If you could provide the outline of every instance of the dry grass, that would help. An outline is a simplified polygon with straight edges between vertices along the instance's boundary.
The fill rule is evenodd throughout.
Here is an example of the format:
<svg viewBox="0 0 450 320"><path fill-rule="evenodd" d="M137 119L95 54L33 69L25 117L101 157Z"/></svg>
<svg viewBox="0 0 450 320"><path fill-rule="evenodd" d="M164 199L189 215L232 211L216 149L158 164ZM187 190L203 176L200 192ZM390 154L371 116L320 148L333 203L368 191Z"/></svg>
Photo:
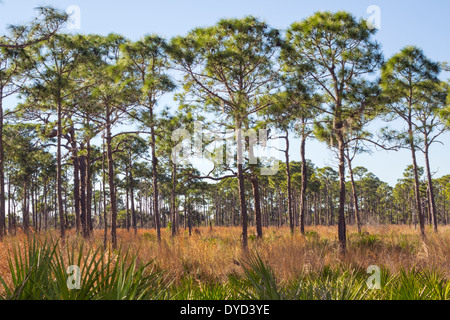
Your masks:
<svg viewBox="0 0 450 320"><path fill-rule="evenodd" d="M394 273L402 269L409 270L414 267L419 270L436 268L442 271L448 280L450 276L450 226L440 227L439 235L427 229L427 240L422 243L418 230L405 226L369 226L364 229L366 233L362 236L357 234L355 228L351 226L348 229L348 251L344 257L339 254L337 239L337 227L307 227L305 236L298 234L290 235L288 228L272 228L264 229L264 240L257 240L252 229L249 235L249 252L257 251L261 258L273 268L279 280L288 281L303 273L318 270L326 266L346 265L365 269L370 265L384 266ZM155 230L139 230L136 236L133 231L117 230L123 253L128 250L138 254L140 261L144 263L154 260L158 267L172 273L178 282L191 275L198 282L225 281L232 271L241 272L240 261L245 256L240 245L241 228L208 228L199 228L190 238L187 231L181 228L179 237L172 238L168 230L162 230L162 243L158 245ZM21 234L15 237L6 237L4 242L0 244L0 275L4 278L8 278L7 252L17 242L22 247L26 238ZM103 231L97 230L88 246L94 249L103 245ZM80 241L72 230L68 235L68 244ZM57 236L53 231L44 236Z"/></svg>

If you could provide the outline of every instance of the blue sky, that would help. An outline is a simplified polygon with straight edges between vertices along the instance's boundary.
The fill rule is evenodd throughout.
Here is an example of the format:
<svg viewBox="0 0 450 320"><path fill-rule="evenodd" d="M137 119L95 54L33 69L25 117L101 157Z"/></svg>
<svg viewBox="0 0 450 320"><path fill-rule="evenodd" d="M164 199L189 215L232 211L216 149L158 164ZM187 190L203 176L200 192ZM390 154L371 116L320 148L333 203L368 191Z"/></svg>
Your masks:
<svg viewBox="0 0 450 320"><path fill-rule="evenodd" d="M238 0L220 1L192 0L188 1L174 0L114 0L110 1L98 0L39 1L31 0L3 0L0 4L0 29L2 33L7 25L28 22L34 15L34 7L42 5L52 5L58 8L65 9L72 5L80 7L81 28L76 32L105 34L116 32L135 40L148 33L157 33L168 38L180 34L184 34L194 27L211 25L224 17L242 17L246 15L254 15L264 20L275 28L286 29L292 22L301 20L317 11L327 10L331 11L346 10L361 18L369 18L372 14L367 12L368 6L375 5L380 8L380 29L375 37L382 45L385 56L388 58L407 45L418 45L434 61L450 61L450 1L441 0L415 1L397 0L393 1L327 0L305 1L301 0ZM410 151L395 152L374 151L371 155L359 155L355 160L355 165L364 165L382 180L394 185L411 161ZM432 171L436 172L435 178L450 173L450 154L447 149L450 144L450 135L446 134L441 140L445 145L437 144L431 148L431 159ZM320 167L337 165L332 155L324 145L310 140L307 146L307 157ZM291 157L295 160L299 159L298 143L293 143ZM450 74L442 74L442 80L450 79ZM169 96L163 101L167 104L173 103ZM418 153L419 163L423 166L422 155ZM15 104L11 99L9 105Z"/></svg>

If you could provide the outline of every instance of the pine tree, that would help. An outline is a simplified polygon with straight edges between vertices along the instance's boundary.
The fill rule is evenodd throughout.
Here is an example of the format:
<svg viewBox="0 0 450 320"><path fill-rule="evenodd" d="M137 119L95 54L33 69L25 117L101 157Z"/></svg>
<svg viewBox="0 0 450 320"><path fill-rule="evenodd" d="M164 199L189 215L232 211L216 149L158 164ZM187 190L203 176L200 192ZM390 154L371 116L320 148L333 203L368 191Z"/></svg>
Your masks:
<svg viewBox="0 0 450 320"><path fill-rule="evenodd" d="M379 44L371 38L377 31L369 26L366 20L357 21L351 14L344 12L332 13L328 12L319 12L303 21L292 24L286 34L288 46L285 55L286 62L293 68L306 73L324 95L326 103L321 108L322 112L331 118L333 134L336 138L339 162L340 191L339 200L339 219L338 234L341 250L344 254L346 250L345 193L345 133L347 126L347 122L354 110L346 104L348 91L360 81L364 75L370 74L378 69L382 61L382 56Z"/></svg>

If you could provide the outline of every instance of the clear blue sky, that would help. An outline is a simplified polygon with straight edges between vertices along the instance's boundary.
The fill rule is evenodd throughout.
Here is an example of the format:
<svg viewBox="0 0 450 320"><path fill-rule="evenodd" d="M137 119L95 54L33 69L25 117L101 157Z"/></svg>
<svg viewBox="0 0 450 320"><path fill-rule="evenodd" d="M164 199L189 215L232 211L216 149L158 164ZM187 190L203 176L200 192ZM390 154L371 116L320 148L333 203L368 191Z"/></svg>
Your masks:
<svg viewBox="0 0 450 320"><path fill-rule="evenodd" d="M415 1L397 0L393 1L321 0L312 1L296 0L236 0L220 1L192 0L188 1L174 0L115 0L111 1L95 0L44 1L28 0L3 0L0 4L0 31L4 31L6 25L28 22L34 14L33 8L42 5L52 5L58 8L65 9L72 5L80 7L81 29L77 32L105 34L116 32L135 40L148 33L157 33L168 38L180 34L184 34L194 27L211 25L224 17L242 17L246 15L253 15L265 20L275 28L286 29L292 22L300 20L318 11L325 10L333 11L342 10L350 11L357 17L368 18L371 14L366 12L369 6L376 5L381 9L381 27L376 37L383 47L386 59L407 45L418 45L434 61L450 61L450 1L441 0ZM355 165L364 165L382 180L394 185L411 161L410 151L392 152L376 151L371 155L360 155L355 160ZM441 139L445 145L436 144L432 149L431 158L432 170L436 172L436 177L450 173L450 134ZM307 157L320 167L328 165L335 166L332 155L323 144L310 141L307 146ZM294 160L299 159L298 144L294 144L291 156ZM450 78L450 74L443 74L443 80ZM422 157L419 153L420 164L423 165ZM165 99L169 105L172 99Z"/></svg>

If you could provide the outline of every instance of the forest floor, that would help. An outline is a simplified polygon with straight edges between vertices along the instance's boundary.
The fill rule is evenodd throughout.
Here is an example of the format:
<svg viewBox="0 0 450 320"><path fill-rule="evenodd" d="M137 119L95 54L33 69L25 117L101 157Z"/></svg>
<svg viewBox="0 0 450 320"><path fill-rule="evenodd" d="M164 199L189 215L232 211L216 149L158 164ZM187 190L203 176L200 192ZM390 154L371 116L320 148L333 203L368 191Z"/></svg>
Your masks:
<svg viewBox="0 0 450 320"><path fill-rule="evenodd" d="M367 226L363 228L363 235L359 235L355 227L349 226L347 232L348 247L346 256L340 255L337 234L337 227L318 226L306 228L306 235L302 236L298 231L292 236L288 227L277 228L273 227L263 229L263 240L257 240L255 232L249 230L249 253L256 253L273 268L278 279L286 281L296 277L300 273L317 270L327 266L331 267L341 265L361 267L365 269L373 264L393 271L428 268L441 270L450 279L450 226L441 226L438 234L434 233L431 228L427 228L427 241L421 241L419 229L407 226ZM170 230L162 230L162 244L157 246L155 230L139 230L136 237L132 231L119 230L118 235L122 242L123 248L139 252L139 256L145 261L154 260L162 269L170 270L181 278L190 275L201 281L206 280L225 281L229 272L240 272L239 261L246 257L241 248L241 228L209 227L194 228L190 238L187 230L180 229L180 235L172 240ZM101 244L102 235L96 234L96 243Z"/></svg>
<svg viewBox="0 0 450 320"><path fill-rule="evenodd" d="M157 243L155 230L141 230L135 235L133 230L118 229L118 237L120 245L119 255L125 256L126 251L131 256L136 257L138 263L151 263L155 269L164 271L170 278L172 288L183 288L188 291L194 286L201 287L206 284L225 285L230 281L230 275L245 276L249 260L254 268L257 260L249 258L258 256L272 274L277 284L287 285L313 274L322 276L326 270L333 270L336 277L349 270L356 270L359 275L359 283L370 276L367 272L368 266L376 266L392 275L419 273L423 270L432 274L436 271L443 290L447 290L445 297L450 297L450 226L441 226L437 234L427 226L427 240L421 241L419 229L408 226L365 226L363 234L357 234L355 226L349 226L347 232L348 246L346 256L340 255L337 237L337 227L307 227L305 236L300 235L297 229L293 236L287 227L278 228L272 227L263 229L263 240L258 240L252 228L249 233L249 248L246 254L241 248L241 228L201 227L192 230L192 237L183 227L177 237L172 238L170 230L162 229L162 243ZM27 251L23 234L13 237L7 236L0 245L0 275L7 283L11 282L11 267L8 263L11 250L16 245ZM103 242L103 231L95 230L94 235L86 247L92 250L101 249ZM67 240L68 244L78 244L82 242L73 231L69 231ZM57 238L57 232L51 231L39 238ZM177 298L192 298L189 292L185 292ZM0 282L0 296L2 291Z"/></svg>

